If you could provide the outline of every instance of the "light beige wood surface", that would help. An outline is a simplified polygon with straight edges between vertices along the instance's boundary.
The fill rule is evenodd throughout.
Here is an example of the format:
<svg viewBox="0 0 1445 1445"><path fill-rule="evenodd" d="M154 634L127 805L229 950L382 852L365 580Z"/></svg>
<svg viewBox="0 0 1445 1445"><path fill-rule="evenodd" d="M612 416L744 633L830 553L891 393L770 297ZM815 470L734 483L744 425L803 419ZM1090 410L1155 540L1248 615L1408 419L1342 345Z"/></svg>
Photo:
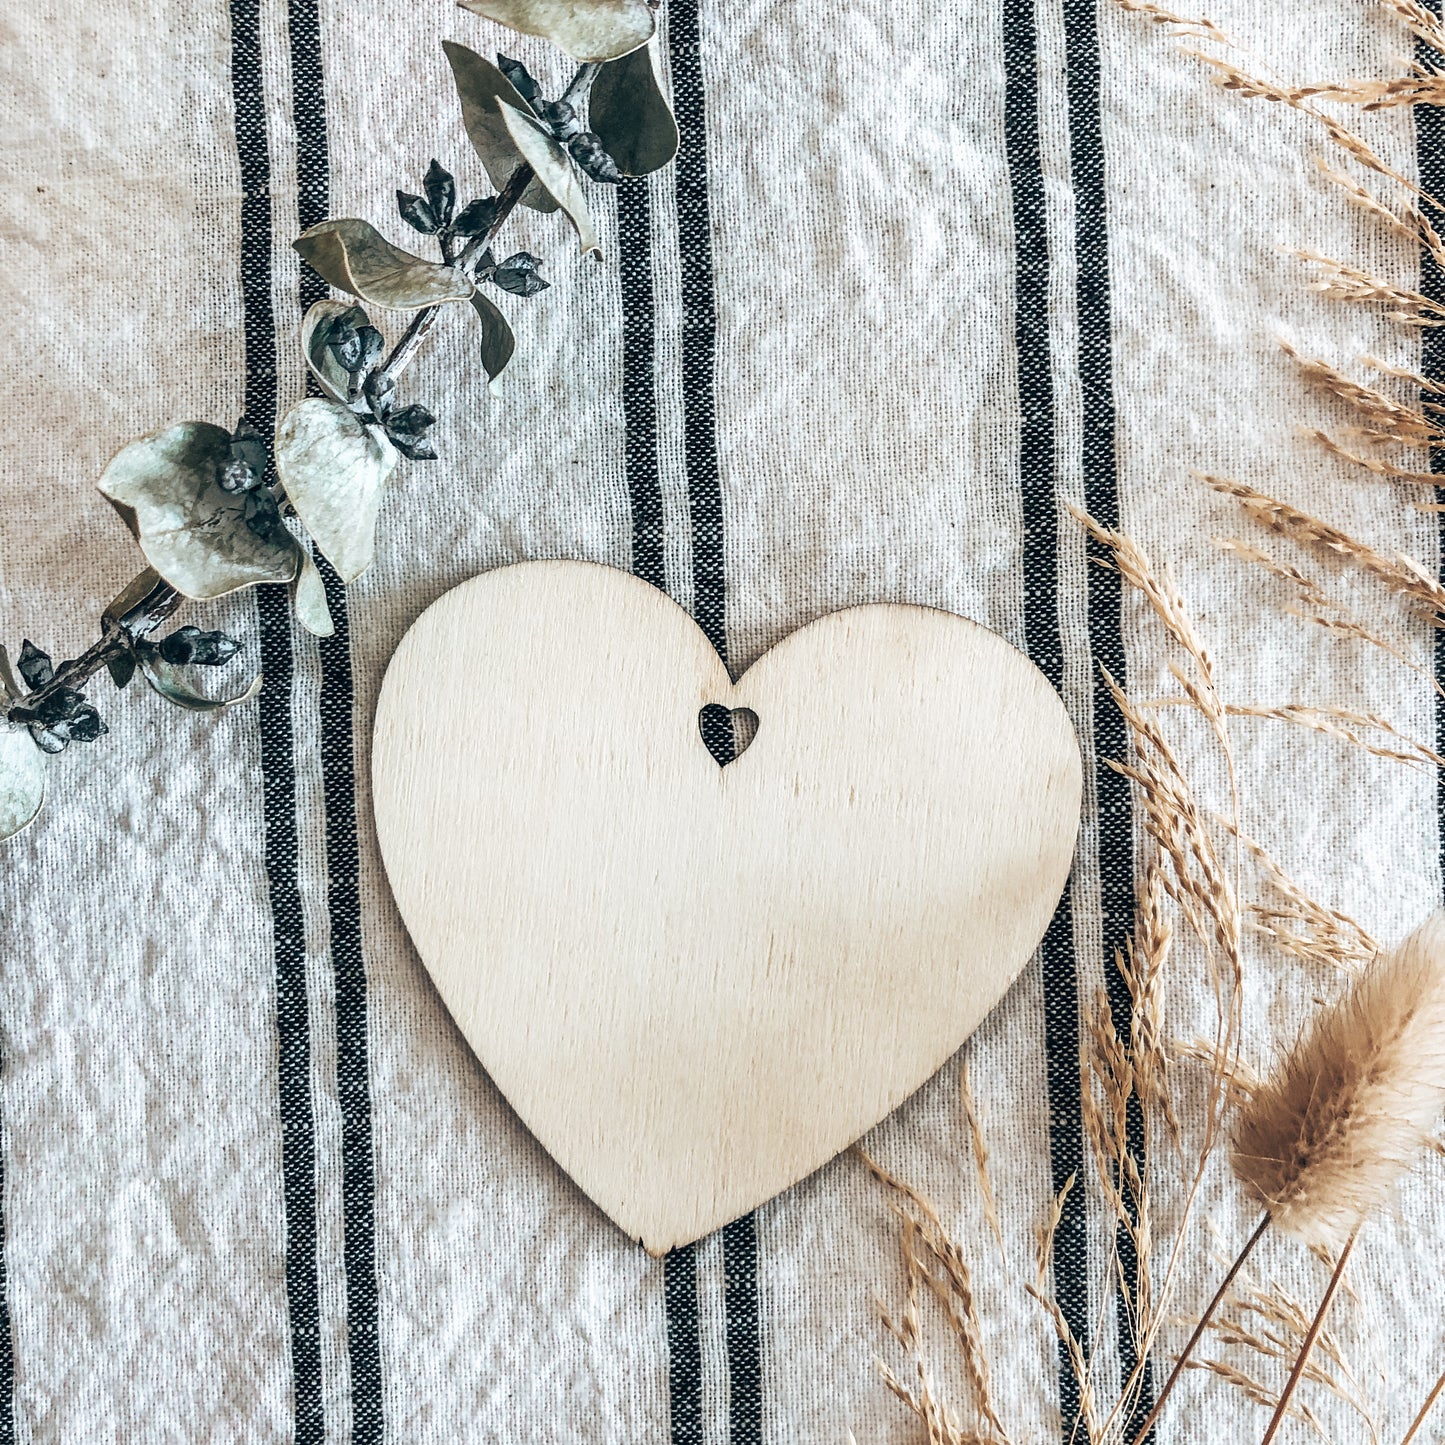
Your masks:
<svg viewBox="0 0 1445 1445"><path fill-rule="evenodd" d="M823 617L783 640L734 683L701 631L667 596L627 574L591 564L542 561L498 569L454 589L425 612L404 638L383 681L373 745L375 808L385 867L414 943L460 1029L512 1106L577 1184L623 1229L655 1254L701 1237L808 1175L885 1116L943 1064L1005 992L1040 939L1067 877L1079 818L1081 771L1077 744L1061 702L1029 660L984 627L942 612L904 605L863 606ZM757 736L733 763L719 768L701 739L698 712L713 703L757 713Z"/></svg>

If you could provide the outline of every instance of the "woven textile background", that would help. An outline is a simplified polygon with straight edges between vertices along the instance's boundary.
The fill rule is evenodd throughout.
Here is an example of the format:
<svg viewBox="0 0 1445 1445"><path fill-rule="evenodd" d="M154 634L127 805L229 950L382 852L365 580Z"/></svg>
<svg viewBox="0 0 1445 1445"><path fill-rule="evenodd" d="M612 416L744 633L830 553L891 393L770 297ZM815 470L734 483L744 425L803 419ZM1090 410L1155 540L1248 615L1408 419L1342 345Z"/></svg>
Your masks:
<svg viewBox="0 0 1445 1445"><path fill-rule="evenodd" d="M1407 281L1417 259L1328 192L1298 119L1223 95L1150 27L1096 0L668 0L660 45L684 139L675 168L598 201L607 264L577 261L560 222L529 215L508 233L545 258L553 289L512 312L520 347L499 396L489 395L466 327L445 332L405 383L438 412L443 461L406 467L382 517L377 565L345 593L327 573L338 635L320 645L292 628L283 593L248 593L207 610L267 675L258 703L195 721L137 689L96 692L112 733L57 760L47 812L0 854L3 1225L0 1442L353 1442L631 1445L901 1445L919 1432L877 1381L874 1293L897 1302L896 1230L878 1186L846 1155L718 1237L652 1262L599 1215L522 1128L459 1039L408 943L379 866L366 779L371 714L385 661L424 606L478 570L528 558L578 557L634 569L687 605L736 671L810 617L850 603L898 599L960 611L1024 646L1064 695L1086 749L1087 809L1073 882L1035 961L967 1048L1012 1264L1001 1268L974 1196L955 1061L866 1141L876 1158L933 1196L972 1254L998 1395L1017 1440L1060 1440L1077 1403L1043 1315L1021 1291L1050 1193L1081 1167L1078 1020L1131 924L1138 844L1127 788L1101 761L1125 750L1101 667L1146 697L1169 690L1161 634L1087 554L1069 502L1128 529L1177 574L1234 699L1341 703L1378 711L1427 742L1438 734L1427 683L1286 618L1276 594L1210 543L1244 526L1189 471L1235 474L1435 566L1434 521L1303 447L1292 428L1338 420L1279 355L1279 335L1339 362L1365 352L1414 366L1419 346L1368 313L1329 306L1305 290L1284 243L1357 258ZM401 243L392 200L437 155L474 195L485 178L462 133L440 40L509 50L560 84L560 57L434 0L34 0L0 15L0 636L74 654L138 562L129 536L91 485L111 451L141 432L188 417L269 426L305 385L294 337L319 284L302 275L289 239L324 215L368 217ZM1437 780L1308 734L1244 722L1238 732L1246 827L1314 891L1392 942L1441 894ZM1438 1162L1372 1228L1336 1322L1395 1437L1440 1365L1441 1200ZM1285 75L1377 74L1403 41L1363 0L1227 1L1210 14ZM1061 1304L1086 1334L1106 1292L1104 1215L1081 1188L1071 1197L1052 1259ZM1160 1439L1204 1442L1258 1436L1265 1416L1226 1390L1191 1380ZM1249 1050L1291 1035L1321 981L1263 963L1246 980ZM1310 1298L1324 1283L1317 1263L1272 1242L1261 1266ZM1418 164L1408 115L1371 120L1370 137L1406 172ZM1220 1182L1203 1204L1226 1244L1248 1225L1236 1191ZM1180 719L1180 754L1223 802L1206 735ZM1181 990L1170 1022L1184 1037L1207 1028L1207 998ZM1359 1422L1310 1396L1342 1440L1366 1439ZM1198 1307L1214 1267L1200 1265L1179 1306Z"/></svg>

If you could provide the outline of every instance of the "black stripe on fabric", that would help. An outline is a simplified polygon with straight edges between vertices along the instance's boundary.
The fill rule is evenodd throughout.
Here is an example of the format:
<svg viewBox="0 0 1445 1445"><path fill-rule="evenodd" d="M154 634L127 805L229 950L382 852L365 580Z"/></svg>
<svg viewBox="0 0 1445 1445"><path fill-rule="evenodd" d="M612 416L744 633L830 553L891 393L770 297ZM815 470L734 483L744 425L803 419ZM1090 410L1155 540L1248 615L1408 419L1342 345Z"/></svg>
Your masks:
<svg viewBox="0 0 1445 1445"><path fill-rule="evenodd" d="M702 1370L696 1247L689 1245L668 1253L664 1260L664 1295L668 1345L670 1445L703 1445Z"/></svg>
<svg viewBox="0 0 1445 1445"><path fill-rule="evenodd" d="M1005 128L1015 239L1015 343L1021 417L1018 465L1022 495L1025 632L1030 657L1058 692L1064 687L1063 645L1059 607L1060 508L1055 489L1055 408L1048 318L1050 262L1038 117L1040 100L1035 0L1006 0L1004 19L1006 75ZM1079 1061L1079 1003L1071 888L1066 888L1040 947L1045 1008L1051 1187L1058 1195L1072 1178L1082 1182L1084 1159ZM1090 1339L1087 1256L1088 1237L1086 1191L1077 1185L1068 1192L1054 1237L1052 1262L1056 1300L1076 1339ZM1066 1346L1058 1342L1058 1377L1064 1439L1072 1439L1079 1424L1080 1390Z"/></svg>
<svg viewBox="0 0 1445 1445"><path fill-rule="evenodd" d="M320 643L322 678L319 703L326 838L331 959L335 982L338 1096L342 1122L342 1189L347 1338L351 1388L353 1445L377 1445L384 1437L375 1234L375 1170L370 1087L368 995L361 915L355 783L354 688L345 586L329 563L317 557L336 631Z"/></svg>
<svg viewBox="0 0 1445 1445"><path fill-rule="evenodd" d="M1413 107L1416 135L1417 164L1421 186L1433 196L1445 195L1445 110L1431 104ZM1427 379L1445 378L1445 328L1421 328L1421 372ZM1445 304L1445 274L1426 248L1421 248L1420 291L1436 303ZM1445 880L1445 769L1436 769L1437 807L1439 818L1439 852L1442 880ZM1436 678L1445 683L1445 628L1434 632L1434 666ZM1437 750L1445 746L1445 699L1437 693L1434 704ZM1438 64L1439 56L1424 40L1416 40L1416 61L1430 70ZM1441 557L1441 575L1445 577L1445 512L1440 513L1438 534ZM1430 453L1431 471L1445 471L1440 454Z"/></svg>
<svg viewBox="0 0 1445 1445"><path fill-rule="evenodd" d="M618 249L623 311L623 371L622 394L626 428L625 461L631 511L633 573L663 591L667 587L661 486L659 469L655 361L655 314L649 182L644 178L626 178L618 188Z"/></svg>
<svg viewBox="0 0 1445 1445"><path fill-rule="evenodd" d="M722 1241L725 1278L725 1340L729 1371L729 1445L762 1445L762 1379L758 1292L758 1244L755 1215L750 1213L724 1227Z"/></svg>
<svg viewBox="0 0 1445 1445"><path fill-rule="evenodd" d="M1119 525L1111 316L1111 285L1105 164L1102 131L1099 0L1064 0L1072 179L1075 207L1079 360L1083 406L1083 482L1086 509L1102 526L1113 529ZM1089 568L1087 626L1093 665L1093 710L1103 957L1107 993L1118 1029L1127 1042L1132 1011L1126 985L1115 963L1132 929L1135 905L1133 820L1129 783L1106 763L1127 756L1127 728L1103 678L1106 670L1122 686L1126 680L1120 576L1113 568ZM1139 1361L1123 1293L1118 1295L1118 1344L1122 1377L1127 1378ZM1145 1165L1143 1118L1137 1099L1131 1099L1126 1122L1127 1141L1142 1171ZM1132 1438L1153 1404L1152 1371L1146 1360L1140 1390L1125 1432ZM1122 1278L1133 1279L1136 1262L1132 1239L1121 1223L1115 1234ZM1104 549L1090 541L1090 560L1104 560Z"/></svg>
<svg viewBox="0 0 1445 1445"><path fill-rule="evenodd" d="M332 636L319 642L321 685L319 698L330 952L335 984L338 1099L342 1123L342 1190L346 1328L351 1393L353 1445L377 1445L384 1437L375 1234L375 1169L370 1082L368 992L361 916L354 735L355 694L346 588L325 557L316 556L335 630ZM298 223L303 231L326 218L330 203L329 150L318 0L290 0L288 16L298 180ZM329 293L323 280L303 265L299 286L302 312Z"/></svg>
<svg viewBox="0 0 1445 1445"><path fill-rule="evenodd" d="M284 1267L291 1345L296 1445L323 1445L325 1430L318 1307L315 1145L304 926L298 871L297 797L291 715L294 668L290 602L285 586L258 587L256 605L262 668L267 681L257 703L263 780L264 849L273 927L285 1221ZM246 357L245 412L252 424L266 436L274 430L277 402L275 319L271 293L272 229L269 158L260 48L260 0L232 0L232 85L242 192L241 267Z"/></svg>
<svg viewBox="0 0 1445 1445"><path fill-rule="evenodd" d="M675 168L683 314L682 365L685 418L685 451L693 545L694 617L725 662L727 657L723 517L716 440L715 389L716 314L709 195L705 97L701 61L698 0L675 0L667 15L674 104L680 136Z"/></svg>
<svg viewBox="0 0 1445 1445"><path fill-rule="evenodd" d="M291 62L293 119L297 140L297 211L299 228L304 231L326 219L330 203L329 153L320 24L318 0L288 0L289 57ZM300 291L303 311L329 293L325 282L305 264L301 268Z"/></svg>
<svg viewBox="0 0 1445 1445"><path fill-rule="evenodd" d="M668 10L668 39L674 104L680 136L675 168L683 315L682 362L685 452L691 529L695 619L723 660L727 661L724 521L716 433L716 348L717 324L709 190L706 98L702 65L699 0L675 0ZM762 1352L758 1289L758 1242L755 1219L750 1214L726 1227L723 1237L725 1272L725 1343L728 1368L730 1445L753 1445L761 1439L763 1408ZM734 749L731 724L720 743L730 758Z"/></svg>

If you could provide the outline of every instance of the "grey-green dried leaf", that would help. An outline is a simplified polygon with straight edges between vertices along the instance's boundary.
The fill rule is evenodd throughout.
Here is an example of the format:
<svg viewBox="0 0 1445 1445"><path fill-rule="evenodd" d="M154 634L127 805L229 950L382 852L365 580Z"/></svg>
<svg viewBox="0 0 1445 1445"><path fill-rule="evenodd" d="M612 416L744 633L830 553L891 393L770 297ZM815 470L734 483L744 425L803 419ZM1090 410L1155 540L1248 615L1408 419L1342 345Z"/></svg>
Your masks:
<svg viewBox="0 0 1445 1445"><path fill-rule="evenodd" d="M193 690L185 680L180 670L157 655L153 649L147 648L139 657L140 670L153 690L170 702L189 711L208 712L224 709L248 700L260 690L264 678L259 673L240 693L218 699L207 697Z"/></svg>
<svg viewBox="0 0 1445 1445"><path fill-rule="evenodd" d="M133 531L150 566L177 591L195 600L206 600L262 582L290 581L297 571L299 548L287 532L266 539L246 525L243 499L227 495L217 483L217 467L230 456L230 432L210 423L190 422L156 431L123 447L104 469L98 485Z"/></svg>
<svg viewBox="0 0 1445 1445"><path fill-rule="evenodd" d="M534 117L503 101L498 102L509 132L521 153L573 224L577 232L582 254L601 251L581 182L570 159L561 146Z"/></svg>
<svg viewBox="0 0 1445 1445"><path fill-rule="evenodd" d="M370 324L366 311L359 305L326 299L317 302L309 309L303 321L301 336L302 348L309 368L324 392L335 400L345 403L348 399L351 377L330 346L330 338L338 327L350 325L355 330Z"/></svg>
<svg viewBox="0 0 1445 1445"><path fill-rule="evenodd" d="M655 31L654 11L646 0L458 0L463 8L526 34L547 38L579 61L589 62L613 60L647 43Z"/></svg>
<svg viewBox="0 0 1445 1445"><path fill-rule="evenodd" d="M11 729L0 723L0 839L9 838L20 832L35 818L44 802L45 790L44 757L28 730L23 728Z"/></svg>
<svg viewBox="0 0 1445 1445"><path fill-rule="evenodd" d="M281 484L306 529L344 582L350 583L370 565L374 554L374 535L384 487L398 457L393 446L376 428L364 425L347 407L327 399L309 398L292 407L283 418L276 432L275 461Z"/></svg>
<svg viewBox="0 0 1445 1445"><path fill-rule="evenodd" d="M116 688L122 690L128 686L134 675L136 668L136 659L133 653L127 652L111 659L106 664L108 672Z"/></svg>
<svg viewBox="0 0 1445 1445"><path fill-rule="evenodd" d="M500 102L526 112L527 103L499 68L466 46L443 41L443 49L451 66L468 137L482 161L493 187L500 193L523 160L500 111ZM521 204L536 210L549 213L557 209L557 203L541 181L533 181L522 194Z"/></svg>
<svg viewBox="0 0 1445 1445"><path fill-rule="evenodd" d="M650 45L602 66L593 84L589 102L589 123L623 176L642 176L660 169L674 158L678 145L678 128L662 91Z"/></svg>
<svg viewBox="0 0 1445 1445"><path fill-rule="evenodd" d="M311 556L303 548L301 566L292 584L292 605L298 621L308 632L319 637L331 637L335 629L327 600L324 582Z"/></svg>
<svg viewBox="0 0 1445 1445"><path fill-rule="evenodd" d="M515 337L505 315L479 291L471 299L482 327L481 359L493 388L515 351Z"/></svg>
<svg viewBox="0 0 1445 1445"><path fill-rule="evenodd" d="M392 245L366 221L354 219L324 221L303 233L292 245L328 283L374 305L397 310L416 310L442 303L469 300L474 288L470 280L457 268L426 260Z"/></svg>

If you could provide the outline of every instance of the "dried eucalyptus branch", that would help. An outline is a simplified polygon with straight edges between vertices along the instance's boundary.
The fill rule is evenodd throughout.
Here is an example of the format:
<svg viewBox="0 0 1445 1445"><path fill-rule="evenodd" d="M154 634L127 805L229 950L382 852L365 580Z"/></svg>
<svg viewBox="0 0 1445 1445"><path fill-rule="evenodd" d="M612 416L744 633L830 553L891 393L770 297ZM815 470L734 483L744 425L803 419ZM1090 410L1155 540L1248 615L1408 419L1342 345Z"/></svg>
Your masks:
<svg viewBox="0 0 1445 1445"><path fill-rule="evenodd" d="M371 564L383 491L398 462L435 460L434 414L420 402L399 403L398 381L442 320L460 306L477 318L482 368L494 383L516 351L512 327L484 287L525 301L548 288L539 257L523 250L499 257L492 247L518 207L565 215L583 253L601 253L583 182L611 185L669 164L679 137L648 45L655 31L655 0L610 0L606 6L579 7L567 0L464 0L464 7L521 31L549 38L581 64L558 97L550 100L524 64L499 54L496 65L462 45L445 43L466 132L495 191L459 207L455 177L433 159L418 194L397 190L398 216L438 247L435 262L394 245L364 219L327 220L294 242L303 259L348 301L326 299L309 309L298 340L317 391L286 410L269 441L243 418L234 429L207 422L182 422L131 442L113 457L97 483L135 536L148 565L103 614L100 638L77 657L57 663L27 639L14 665L0 646L0 838L12 836L37 816L45 794L43 755L101 737L108 729L84 690L103 670L120 689L138 673L168 701L198 712L222 708L254 696L261 679L221 699L194 690L188 669L226 664L241 648L236 638L186 625L157 640L155 634L187 602L202 602L263 583L287 583L299 624L320 637L334 630L313 549L349 584ZM390 350L364 305L413 313Z"/></svg>

